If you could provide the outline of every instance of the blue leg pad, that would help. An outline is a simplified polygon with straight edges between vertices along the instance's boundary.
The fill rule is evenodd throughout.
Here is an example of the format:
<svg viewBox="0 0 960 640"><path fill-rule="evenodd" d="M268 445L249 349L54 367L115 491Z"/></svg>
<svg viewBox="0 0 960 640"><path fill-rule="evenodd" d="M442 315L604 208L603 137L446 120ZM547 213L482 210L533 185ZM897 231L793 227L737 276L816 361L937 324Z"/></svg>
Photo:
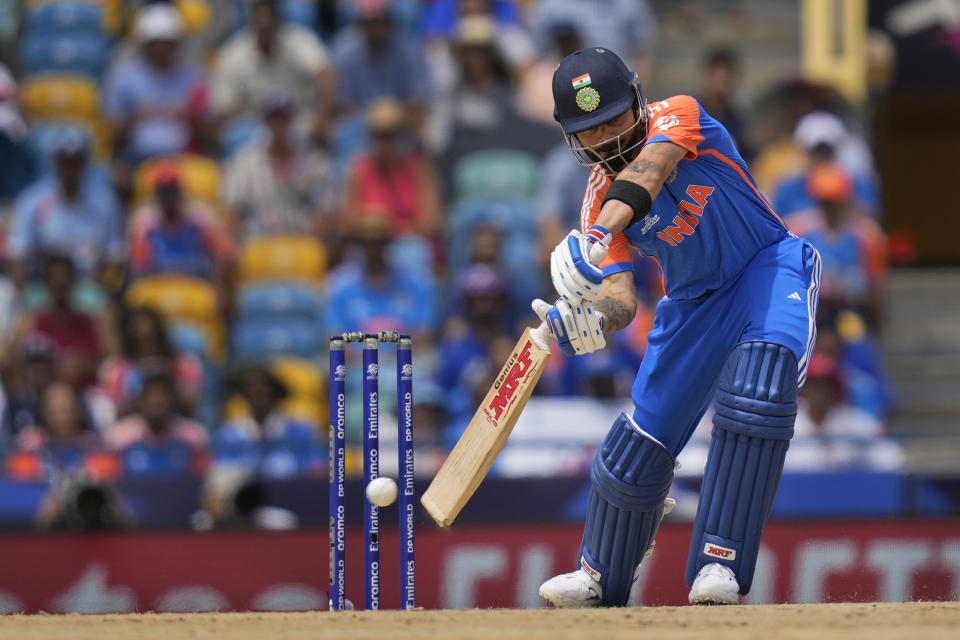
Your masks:
<svg viewBox="0 0 960 640"><path fill-rule="evenodd" d="M620 414L598 451L590 473L592 488L588 502L586 523L581 551L581 568L601 584L604 604L608 606L623 606L627 604L635 572L655 536L663 515L664 504L673 476L675 458L658 442L637 428L625 414Z"/></svg>
<svg viewBox="0 0 960 640"><path fill-rule="evenodd" d="M792 351L778 344L760 341L740 343L731 353L719 377L712 441L706 465L685 578L689 587L705 564L719 563L730 567L736 575L741 594L747 594L751 586L763 527L769 515L779 482L796 415L796 398L798 383L798 362Z"/></svg>

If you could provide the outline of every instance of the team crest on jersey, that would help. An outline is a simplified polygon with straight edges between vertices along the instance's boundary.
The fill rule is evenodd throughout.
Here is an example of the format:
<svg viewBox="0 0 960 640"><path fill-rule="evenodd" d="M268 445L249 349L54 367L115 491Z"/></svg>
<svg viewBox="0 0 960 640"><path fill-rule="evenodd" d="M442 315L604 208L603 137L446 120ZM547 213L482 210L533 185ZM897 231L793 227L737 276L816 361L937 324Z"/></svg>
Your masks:
<svg viewBox="0 0 960 640"><path fill-rule="evenodd" d="M586 112L592 112L598 107L600 99L598 92L592 87L587 86L579 90L576 95L576 103L580 109Z"/></svg>

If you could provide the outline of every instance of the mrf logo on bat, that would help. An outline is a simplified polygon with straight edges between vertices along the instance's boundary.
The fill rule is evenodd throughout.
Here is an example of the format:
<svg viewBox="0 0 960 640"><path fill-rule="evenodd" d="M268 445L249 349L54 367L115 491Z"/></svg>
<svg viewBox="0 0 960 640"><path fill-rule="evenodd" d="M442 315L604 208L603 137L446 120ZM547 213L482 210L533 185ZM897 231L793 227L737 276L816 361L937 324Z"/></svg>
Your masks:
<svg viewBox="0 0 960 640"><path fill-rule="evenodd" d="M526 379L533 370L533 363L530 356L531 343L529 339L519 353L515 353L505 365L493 386L493 390L496 394L488 406L484 408L484 412L494 427L499 427L498 422L504 412L512 403L516 390Z"/></svg>

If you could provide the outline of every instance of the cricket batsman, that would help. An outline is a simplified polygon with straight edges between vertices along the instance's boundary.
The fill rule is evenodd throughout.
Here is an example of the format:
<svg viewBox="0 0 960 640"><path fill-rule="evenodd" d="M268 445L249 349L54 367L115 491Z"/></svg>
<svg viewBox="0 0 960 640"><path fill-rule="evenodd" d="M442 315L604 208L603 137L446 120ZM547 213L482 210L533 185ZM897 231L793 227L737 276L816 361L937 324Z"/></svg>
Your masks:
<svg viewBox="0 0 960 640"><path fill-rule="evenodd" d="M575 157L591 171L582 208L582 230L573 230L551 253L551 277L560 299L553 305L538 299L532 305L566 355L590 353L605 346L604 334L625 328L633 319L637 305L631 250L653 258L660 266L667 295L658 303L648 348L632 388L633 414L620 414L603 441L591 469L591 487L578 569L546 581L539 594L557 607L626 606L641 560L650 552L667 503L676 460L712 399L716 401L714 424L685 576L692 604L735 604L750 591L762 532L778 486L796 414L796 395L802 386L815 340L815 317L821 268L819 256L810 244L790 233L760 192L726 130L690 96L678 95L647 106L637 77L611 50L587 47L566 57L555 70L552 86L556 118Z"/></svg>

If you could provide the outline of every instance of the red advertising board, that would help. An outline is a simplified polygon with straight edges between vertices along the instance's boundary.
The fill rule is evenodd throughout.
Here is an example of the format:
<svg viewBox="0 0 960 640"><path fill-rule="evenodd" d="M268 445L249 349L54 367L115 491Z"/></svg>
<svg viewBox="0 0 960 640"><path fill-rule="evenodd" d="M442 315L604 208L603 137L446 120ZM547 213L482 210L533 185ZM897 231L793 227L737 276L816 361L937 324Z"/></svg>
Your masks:
<svg viewBox="0 0 960 640"><path fill-rule="evenodd" d="M8 535L0 538L0 611L167 611L325 608L327 584L327 542L325 529L289 532L141 533L88 535ZM890 601L960 599L960 520L773 522L767 529L750 602ZM447 531L423 527L417 537L417 574L418 604L427 607L541 607L536 588L545 578L574 567L581 530L576 524L455 527ZM639 600L646 604L683 604L688 591L682 582L691 526L665 524L658 537L656 552L640 574ZM392 607L398 603L396 531L388 531L383 540L381 588L383 606ZM363 568L360 532L353 530L348 538L348 593L354 602L362 602Z"/></svg>

